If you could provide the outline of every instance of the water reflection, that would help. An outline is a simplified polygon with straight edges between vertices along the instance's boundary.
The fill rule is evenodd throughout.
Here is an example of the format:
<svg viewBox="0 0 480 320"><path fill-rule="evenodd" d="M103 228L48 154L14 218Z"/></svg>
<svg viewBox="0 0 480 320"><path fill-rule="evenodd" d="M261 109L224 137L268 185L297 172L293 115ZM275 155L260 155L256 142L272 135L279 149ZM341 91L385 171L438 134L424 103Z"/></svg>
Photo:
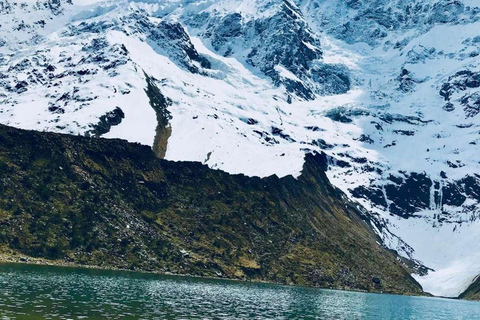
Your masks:
<svg viewBox="0 0 480 320"><path fill-rule="evenodd" d="M0 265L0 319L29 319L33 318L54 319L80 319L95 318L126 319L302 319L476 319L480 313L480 303L439 299L370 294L259 284L152 275L112 271L106 271L19 265Z"/></svg>

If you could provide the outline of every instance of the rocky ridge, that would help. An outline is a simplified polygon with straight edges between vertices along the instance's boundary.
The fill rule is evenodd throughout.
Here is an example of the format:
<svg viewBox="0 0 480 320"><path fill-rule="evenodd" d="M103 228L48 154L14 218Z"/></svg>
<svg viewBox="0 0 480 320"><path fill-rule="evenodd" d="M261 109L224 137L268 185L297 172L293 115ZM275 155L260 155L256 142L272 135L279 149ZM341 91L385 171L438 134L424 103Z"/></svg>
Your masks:
<svg viewBox="0 0 480 320"><path fill-rule="evenodd" d="M325 174L326 162L325 155L307 155L301 178L271 176L263 179L229 174L194 162L171 162L159 159L149 147L120 140L106 140L20 130L0 125L0 190L4 196L0 202L0 250L29 257L35 262L40 257L69 264L250 280L378 292L422 294L420 286L409 274L409 266L396 255L379 244L377 237L368 224L368 216L347 199L344 194L329 183Z"/></svg>

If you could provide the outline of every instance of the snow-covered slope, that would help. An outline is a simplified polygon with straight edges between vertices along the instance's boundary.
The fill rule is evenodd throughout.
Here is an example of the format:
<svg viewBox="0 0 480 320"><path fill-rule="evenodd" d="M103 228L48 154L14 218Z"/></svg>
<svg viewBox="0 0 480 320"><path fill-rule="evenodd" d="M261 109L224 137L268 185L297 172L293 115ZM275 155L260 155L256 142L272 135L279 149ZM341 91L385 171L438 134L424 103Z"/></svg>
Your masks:
<svg viewBox="0 0 480 320"><path fill-rule="evenodd" d="M33 1L18 0L0 2L0 122L23 128L116 138L153 145L158 124L158 111L147 89L147 80L151 78L169 112L169 134L166 158L172 160L195 160L229 172L258 176L300 174L305 152L325 152L330 160L329 177L333 183L369 210L386 245L431 269L416 276L426 291L445 296L458 296L480 272L480 169L478 157L480 138L480 10L472 1L419 1L381 0L372 1L284 0L151 0L147 1L43 0Z"/></svg>

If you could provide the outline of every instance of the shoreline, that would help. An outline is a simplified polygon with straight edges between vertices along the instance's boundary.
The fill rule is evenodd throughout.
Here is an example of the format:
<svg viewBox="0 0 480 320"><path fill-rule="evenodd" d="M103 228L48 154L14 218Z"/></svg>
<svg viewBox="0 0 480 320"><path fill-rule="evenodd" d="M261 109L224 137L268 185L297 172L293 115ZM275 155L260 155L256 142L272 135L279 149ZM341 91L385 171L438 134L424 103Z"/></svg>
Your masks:
<svg viewBox="0 0 480 320"><path fill-rule="evenodd" d="M477 301L455 298L433 296L425 291L423 295L414 295L400 294L388 292L371 292L363 290L358 290L351 288L346 289L342 288L324 287L281 283L255 279L254 280L207 276L156 271L126 269L110 266L87 265L61 260L51 260L43 258L37 258L24 255L15 251L11 251L13 255L0 252L0 264L13 264L45 266L64 268L76 268L88 270L111 271L134 273L149 275L169 276L210 280L217 280L240 283L262 284L266 284L290 287L296 287L310 289L315 289L361 293L385 295L392 295L409 297L430 298L434 298L465 301Z"/></svg>

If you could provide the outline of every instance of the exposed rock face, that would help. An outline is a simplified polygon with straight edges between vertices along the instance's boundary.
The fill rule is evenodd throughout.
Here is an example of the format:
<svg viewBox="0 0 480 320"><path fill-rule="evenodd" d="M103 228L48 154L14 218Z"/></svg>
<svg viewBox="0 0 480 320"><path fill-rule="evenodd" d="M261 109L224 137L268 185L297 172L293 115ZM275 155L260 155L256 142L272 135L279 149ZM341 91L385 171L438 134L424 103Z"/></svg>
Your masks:
<svg viewBox="0 0 480 320"><path fill-rule="evenodd" d="M219 53L227 57L233 56L258 69L273 80L276 85L284 85L288 92L292 93L303 99L311 100L315 98L315 93L323 95L345 93L350 89L350 76L348 70L340 66L321 63L322 55L321 45L319 39L308 26L299 8L292 2L284 0L270 6L279 7L270 14L256 18L237 13L223 14L215 11L209 12L202 12L196 15L187 17L187 24L195 28L204 28L200 35L210 40L212 47ZM258 10L266 10L270 7L262 8Z"/></svg>
<svg viewBox="0 0 480 320"><path fill-rule="evenodd" d="M463 108L466 118L475 117L480 111L480 72L473 72L470 70L462 70L453 75L448 78L448 81L443 84L439 93L444 98L446 102L444 109L449 112L455 110L455 104L451 103L455 101Z"/></svg>
<svg viewBox="0 0 480 320"><path fill-rule="evenodd" d="M0 190L4 196L0 201L0 244L30 256L62 259L81 264L197 275L258 280L360 290L415 294L423 292L398 257L379 245L367 217L337 189L330 185L324 171L326 167L325 155L307 155L302 176L297 180L291 177L251 178L210 169L198 163L159 161L150 148L117 140L92 139L47 133L37 133L0 126Z"/></svg>
<svg viewBox="0 0 480 320"><path fill-rule="evenodd" d="M412 173L406 176L392 177L390 183L370 187L360 186L351 191L354 197L367 199L383 210L387 210L397 215L407 218L416 215L417 212L430 209L439 209L438 220L442 222L448 219L451 214L449 209L452 207L460 208L467 203L474 203L479 199L480 193L480 178L477 174L468 175L461 179L456 181L442 180L433 180L424 174ZM463 210L465 214L471 213L472 206L465 206ZM472 214L472 219L476 219L476 214ZM464 219L463 223L469 222Z"/></svg>
<svg viewBox="0 0 480 320"><path fill-rule="evenodd" d="M145 14L140 12L137 12L130 15L124 22L125 28L129 23L134 25L140 37L146 37L146 41L156 50L160 51L160 54L165 54L178 63L193 73L199 73L200 69L195 63L199 64L203 68L209 68L210 64L208 60L200 55L191 42L189 37L180 23L167 21L161 21L157 23L151 22Z"/></svg>
<svg viewBox="0 0 480 320"><path fill-rule="evenodd" d="M146 75L147 81L147 87L146 92L150 100L150 104L155 111L158 124L156 129L156 133L155 138L153 145L153 151L160 159L164 159L167 150L168 142L169 136L170 138L172 128L169 122L172 118L168 108L172 104L171 100L165 97L161 92L156 84L155 80Z"/></svg>
<svg viewBox="0 0 480 320"><path fill-rule="evenodd" d="M109 132L112 126L116 126L120 124L125 116L122 110L117 107L112 111L108 112L104 115L100 117L98 124L94 125L91 132L87 132L87 136L92 135L98 137L104 134Z"/></svg>
<svg viewBox="0 0 480 320"><path fill-rule="evenodd" d="M399 0L377 0L371 1L343 0L332 3L327 0L298 0L297 2L306 6L309 10L318 20L318 24L327 30L331 34L349 43L364 42L375 45L388 37L394 31L401 31L414 30L414 32L424 32L437 24L465 24L480 20L480 10L476 7L465 5L463 1L439 0L416 0L407 2ZM405 38L396 42L400 47Z"/></svg>

